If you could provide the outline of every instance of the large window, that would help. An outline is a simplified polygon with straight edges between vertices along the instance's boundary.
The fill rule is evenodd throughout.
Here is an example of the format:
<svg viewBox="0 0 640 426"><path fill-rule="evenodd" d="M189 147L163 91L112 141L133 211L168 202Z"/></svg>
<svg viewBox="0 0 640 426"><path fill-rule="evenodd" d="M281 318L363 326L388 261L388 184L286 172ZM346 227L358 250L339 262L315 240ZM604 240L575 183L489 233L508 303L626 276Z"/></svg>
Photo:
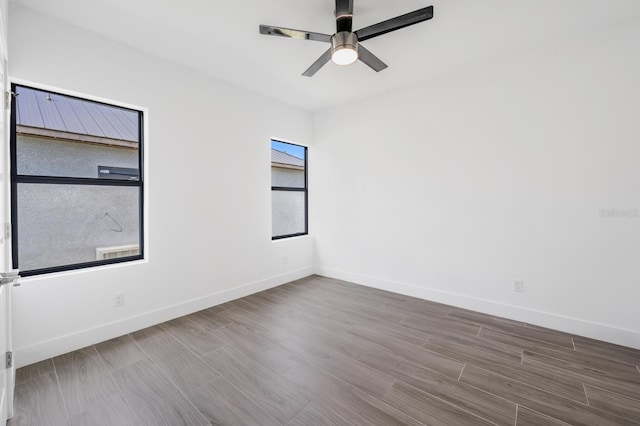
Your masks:
<svg viewBox="0 0 640 426"><path fill-rule="evenodd" d="M308 234L307 208L308 204L307 177L307 148L298 145L272 140L271 145L272 210L272 239L279 239Z"/></svg>
<svg viewBox="0 0 640 426"><path fill-rule="evenodd" d="M13 85L11 125L11 150L13 267L20 270L21 276L26 276L140 259L143 259L143 114L139 111L20 85Z"/></svg>

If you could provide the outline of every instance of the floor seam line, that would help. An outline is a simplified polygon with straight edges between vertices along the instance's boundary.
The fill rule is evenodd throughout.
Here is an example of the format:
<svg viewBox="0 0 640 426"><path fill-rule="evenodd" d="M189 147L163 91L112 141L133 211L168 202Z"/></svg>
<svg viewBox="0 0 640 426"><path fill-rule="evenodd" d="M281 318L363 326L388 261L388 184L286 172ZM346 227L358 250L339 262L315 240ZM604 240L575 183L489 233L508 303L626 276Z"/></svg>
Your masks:
<svg viewBox="0 0 640 426"><path fill-rule="evenodd" d="M567 396L555 393L541 387L533 385L524 381L516 379L482 367L474 365L474 367L484 371L507 379L530 387L537 390L553 396L559 398L569 401L577 403L583 405L588 405L583 402L577 400ZM483 390L481 387L477 389ZM484 392L491 393L486 391Z"/></svg>
<svg viewBox="0 0 640 426"><path fill-rule="evenodd" d="M522 407L526 408L528 410L540 415L544 417L547 417L563 424L568 426L572 426L572 425L566 422L555 417L553 417L538 410L533 409L530 407L522 405Z"/></svg>
<svg viewBox="0 0 640 426"><path fill-rule="evenodd" d="M460 380L464 371L465 367L466 367L467 363L465 363L462 368L457 380L459 383L460 381Z"/></svg>
<svg viewBox="0 0 640 426"><path fill-rule="evenodd" d="M584 382L583 385L583 389L585 393L585 397L587 402L587 406L590 406L590 404L586 388L586 384Z"/></svg>
<svg viewBox="0 0 640 426"><path fill-rule="evenodd" d="M62 399L66 418L67 421L70 421L70 417L69 412L67 405L66 399L62 390L58 373L57 372L57 368L54 361L54 358L51 358L52 363L54 368L54 374L56 379L56 383Z"/></svg>
<svg viewBox="0 0 640 426"><path fill-rule="evenodd" d="M109 376L117 388L120 395L129 409L131 413L138 423L142 424L140 420L136 414L121 388L115 379L111 370L106 363L105 359L103 357L100 352L96 347L96 351L99 357L107 370ZM131 341L134 341L132 337L127 334L131 339Z"/></svg>
<svg viewBox="0 0 640 426"><path fill-rule="evenodd" d="M131 338L138 348L146 355L148 359L160 372L176 389L196 411L205 421L209 422L209 420L195 405L182 389L164 370L142 346L137 342L135 338L131 334ZM160 328L162 331L167 333L181 344L186 347L185 345L167 331L161 327ZM219 372L215 368L211 367L216 373L220 376ZM209 366L211 366L205 360L200 360Z"/></svg>
<svg viewBox="0 0 640 426"><path fill-rule="evenodd" d="M436 399L442 402L458 409L468 414L486 421L492 424L497 424L496 422L488 418L484 417L469 410L465 408L455 404L451 402L423 389L418 388L408 383L402 382L406 385L416 389L427 394Z"/></svg>

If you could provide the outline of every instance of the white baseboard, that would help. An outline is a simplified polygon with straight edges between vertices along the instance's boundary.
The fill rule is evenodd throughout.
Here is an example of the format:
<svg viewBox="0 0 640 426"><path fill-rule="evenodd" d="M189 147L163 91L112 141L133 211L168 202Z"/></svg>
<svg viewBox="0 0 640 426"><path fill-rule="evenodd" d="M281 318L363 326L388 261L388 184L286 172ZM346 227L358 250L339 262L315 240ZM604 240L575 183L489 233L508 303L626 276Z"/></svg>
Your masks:
<svg viewBox="0 0 640 426"><path fill-rule="evenodd" d="M88 329L51 339L26 347L14 349L14 357L17 368L70 352L176 318L204 309L275 287L282 284L312 275L313 267L308 267L277 276L243 285L227 290L207 295L203 297L190 300L166 307Z"/></svg>
<svg viewBox="0 0 640 426"><path fill-rule="evenodd" d="M577 335L637 349L640 349L640 331L619 328L608 325L527 308L450 292L382 279L357 273L316 266L315 273L322 276L347 281L365 286L450 305L505 318L516 320Z"/></svg>

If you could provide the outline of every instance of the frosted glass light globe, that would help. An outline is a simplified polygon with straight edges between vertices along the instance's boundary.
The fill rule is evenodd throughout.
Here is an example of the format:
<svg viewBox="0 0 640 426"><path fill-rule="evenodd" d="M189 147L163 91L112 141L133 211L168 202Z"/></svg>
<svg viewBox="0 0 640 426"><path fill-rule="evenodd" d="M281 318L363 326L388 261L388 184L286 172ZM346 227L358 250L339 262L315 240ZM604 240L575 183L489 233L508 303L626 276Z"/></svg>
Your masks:
<svg viewBox="0 0 640 426"><path fill-rule="evenodd" d="M332 54L332 60L335 64L340 65L349 65L355 62L358 58L358 53L353 49L349 47L344 47L334 51Z"/></svg>

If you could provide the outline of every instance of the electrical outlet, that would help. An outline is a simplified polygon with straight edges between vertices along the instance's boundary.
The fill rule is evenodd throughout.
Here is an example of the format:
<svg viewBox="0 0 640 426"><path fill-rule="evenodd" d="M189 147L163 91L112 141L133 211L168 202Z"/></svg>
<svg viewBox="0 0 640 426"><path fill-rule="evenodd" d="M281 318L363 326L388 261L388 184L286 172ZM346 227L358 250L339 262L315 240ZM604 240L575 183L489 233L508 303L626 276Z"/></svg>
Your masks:
<svg viewBox="0 0 640 426"><path fill-rule="evenodd" d="M6 240L10 240L11 238L12 231L10 223L5 223L4 230L4 239Z"/></svg>
<svg viewBox="0 0 640 426"><path fill-rule="evenodd" d="M515 280L514 283L514 292L523 292L524 290L524 281L520 280Z"/></svg>
<svg viewBox="0 0 640 426"><path fill-rule="evenodd" d="M125 297L124 293L120 293L120 294L115 295L114 300L114 307L120 307L124 306L125 302Z"/></svg>

